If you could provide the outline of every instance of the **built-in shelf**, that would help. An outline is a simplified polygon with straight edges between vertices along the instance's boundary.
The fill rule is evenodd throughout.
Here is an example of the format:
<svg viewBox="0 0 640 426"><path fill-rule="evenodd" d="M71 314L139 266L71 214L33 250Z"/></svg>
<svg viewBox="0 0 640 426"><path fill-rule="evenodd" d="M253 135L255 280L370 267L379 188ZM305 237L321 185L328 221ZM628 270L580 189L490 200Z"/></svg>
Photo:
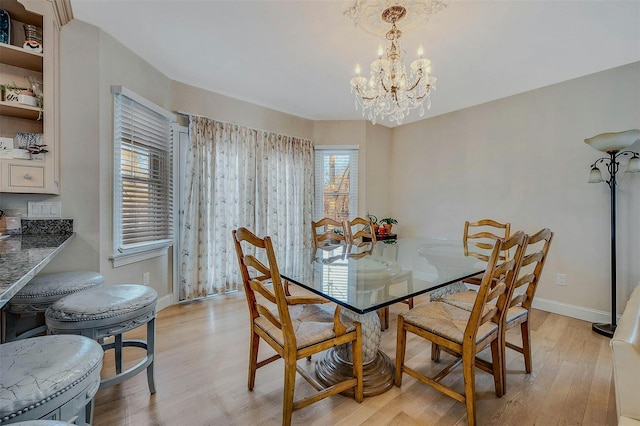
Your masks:
<svg viewBox="0 0 640 426"><path fill-rule="evenodd" d="M40 115L41 109L37 107L26 105L20 104L13 102L0 101L0 116L7 116L17 118L33 120L37 120Z"/></svg>
<svg viewBox="0 0 640 426"><path fill-rule="evenodd" d="M1 63L9 65L16 66L34 71L41 72L43 71L43 54L28 51L20 47L15 46L3 43L0 43L0 53Z"/></svg>

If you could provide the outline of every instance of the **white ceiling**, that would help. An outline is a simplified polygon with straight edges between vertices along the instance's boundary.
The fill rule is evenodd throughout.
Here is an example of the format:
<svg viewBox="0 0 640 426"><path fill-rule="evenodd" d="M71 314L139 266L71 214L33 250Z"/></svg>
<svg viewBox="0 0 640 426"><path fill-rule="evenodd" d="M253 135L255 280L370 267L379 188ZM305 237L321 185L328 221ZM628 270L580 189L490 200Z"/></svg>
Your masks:
<svg viewBox="0 0 640 426"><path fill-rule="evenodd" d="M349 82L357 61L366 70L383 41L359 29L342 13L356 1L266 0L259 1L151 0L71 0L74 18L99 26L171 79L277 110L313 120L356 120L362 118L361 112L355 110ZM424 46L425 56L432 60L432 72L438 79L436 92L432 95L432 107L424 117L435 116L640 60L640 1L523 1L449 0L447 7L418 28L405 32L402 39L408 65L415 57L419 45ZM420 120L414 110L404 123ZM392 128L396 123L382 122Z"/></svg>

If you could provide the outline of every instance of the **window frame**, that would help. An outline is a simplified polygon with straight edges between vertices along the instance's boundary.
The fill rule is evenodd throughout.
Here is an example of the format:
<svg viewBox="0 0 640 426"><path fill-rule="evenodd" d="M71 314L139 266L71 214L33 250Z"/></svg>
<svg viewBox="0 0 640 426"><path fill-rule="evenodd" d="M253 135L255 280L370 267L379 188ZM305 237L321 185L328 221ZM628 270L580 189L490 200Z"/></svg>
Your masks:
<svg viewBox="0 0 640 426"><path fill-rule="evenodd" d="M324 174L324 158L328 155L350 155L349 186L349 219L357 216L358 208L358 175L359 145L319 145L314 147L314 161L315 177L314 188L315 192L314 199L314 216L315 220L321 220L324 216L324 184L321 179Z"/></svg>
<svg viewBox="0 0 640 426"><path fill-rule="evenodd" d="M121 266L159 256L167 253L169 247L174 244L175 235L174 231L175 225L174 202L173 198L174 190L174 183L173 134L174 124L177 120L176 115L158 106L150 101L122 86L112 86L113 102L113 151L114 155L113 170L113 255L111 259L114 267ZM121 104L121 96L134 103L132 108L140 108L157 114L158 122L162 122L166 119L167 134L158 139L163 145L150 145L154 150L166 154L160 158L165 161L166 175L162 182L166 184L165 191L162 195L166 204L163 208L169 215L168 221L161 237L148 241L128 244L124 242L122 221L123 213L123 197L122 184L123 180L122 157L122 134L119 119ZM154 169L149 165L150 170Z"/></svg>

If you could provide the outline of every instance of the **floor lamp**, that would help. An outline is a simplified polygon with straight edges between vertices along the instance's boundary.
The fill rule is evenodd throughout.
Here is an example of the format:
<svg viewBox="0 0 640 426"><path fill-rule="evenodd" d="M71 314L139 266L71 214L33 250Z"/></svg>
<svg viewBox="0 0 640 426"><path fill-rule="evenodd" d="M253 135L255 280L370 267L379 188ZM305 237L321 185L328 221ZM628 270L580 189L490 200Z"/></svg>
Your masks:
<svg viewBox="0 0 640 426"><path fill-rule="evenodd" d="M594 323L591 327L593 331L605 336L612 337L616 328L616 243L615 239L616 233L615 227L616 223L616 176L620 165L619 160L625 157L629 157L626 172L640 172L640 157L637 152L625 150L640 139L640 130L634 129L621 132L599 134L584 141L598 151L606 152L609 156L598 159L592 164L588 183L595 183L606 182L610 188L611 198L611 319L611 324ZM604 180L598 165L606 166L609 176L609 180Z"/></svg>

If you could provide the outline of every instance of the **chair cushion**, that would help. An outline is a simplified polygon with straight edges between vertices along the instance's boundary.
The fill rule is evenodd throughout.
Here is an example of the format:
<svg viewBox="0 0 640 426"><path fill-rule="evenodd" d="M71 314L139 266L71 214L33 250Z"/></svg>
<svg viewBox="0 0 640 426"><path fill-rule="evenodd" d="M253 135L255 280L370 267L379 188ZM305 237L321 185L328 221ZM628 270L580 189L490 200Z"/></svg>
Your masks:
<svg viewBox="0 0 640 426"><path fill-rule="evenodd" d="M104 279L102 275L96 272L88 271L74 271L72 272L67 272L39 275L34 278L13 297L9 303L10 310L15 311L23 311L23 305L44 305L42 312L49 305L68 295L104 284Z"/></svg>
<svg viewBox="0 0 640 426"><path fill-rule="evenodd" d="M462 344L466 327L470 316L470 311L465 310L444 302L432 302L418 306L401 315L403 316L405 322L412 325L420 328L459 344ZM498 329L498 325L490 321L480 325L476 339L476 343L480 343Z"/></svg>
<svg viewBox="0 0 640 426"><path fill-rule="evenodd" d="M138 311L150 305L155 305L157 298L157 292L152 288L146 286L133 284L107 285L92 288L88 290L72 294L59 300L46 310L46 318L59 321L74 322L98 320L117 317Z"/></svg>
<svg viewBox="0 0 640 426"><path fill-rule="evenodd" d="M289 311L296 339L297 348L300 349L334 338L335 334L333 330L334 323L333 320L335 307L331 307L321 304L304 304L289 306ZM270 321L263 317L259 317L255 319L255 325L259 327L272 337L280 346L284 346L284 339L282 331L273 325ZM348 332L355 330L355 326L352 321L343 317L341 320ZM272 313L278 318L277 311Z"/></svg>
<svg viewBox="0 0 640 426"><path fill-rule="evenodd" d="M473 290L466 291L449 295L441 300L443 302L468 311L472 311L477 292ZM508 323L514 322L527 316L528 312L526 309L520 306L515 306L508 309L506 321Z"/></svg>
<svg viewBox="0 0 640 426"><path fill-rule="evenodd" d="M0 422L39 406L65 393L79 391L86 386L85 380L94 373L98 384L103 355L103 349L97 342L85 337L73 335L61 335L59 336L44 336L21 340L0 345Z"/></svg>

